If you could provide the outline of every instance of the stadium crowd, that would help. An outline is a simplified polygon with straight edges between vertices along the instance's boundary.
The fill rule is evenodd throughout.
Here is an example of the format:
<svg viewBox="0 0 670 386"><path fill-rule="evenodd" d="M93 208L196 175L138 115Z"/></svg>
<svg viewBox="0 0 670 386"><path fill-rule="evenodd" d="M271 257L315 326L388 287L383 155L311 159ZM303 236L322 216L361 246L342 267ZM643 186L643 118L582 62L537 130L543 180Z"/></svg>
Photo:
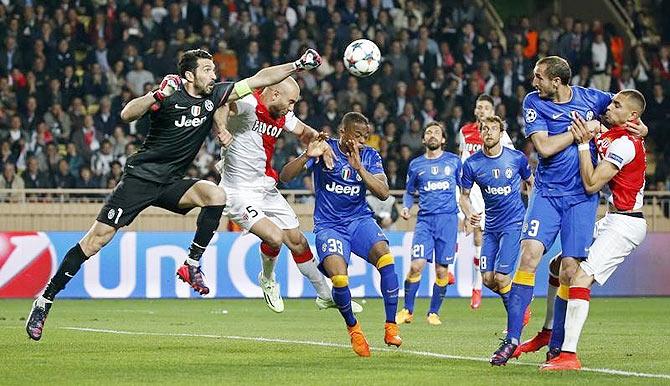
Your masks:
<svg viewBox="0 0 670 386"><path fill-rule="evenodd" d="M148 116L126 125L118 114L127 101L152 89L165 74L174 73L180 52L197 46L212 52L222 80L236 80L253 74L262 67L296 58L309 46L318 49L324 62L316 71L297 75L303 96L294 109L298 117L318 130L333 131L345 111L362 111L373 123L369 144L381 151L391 189L403 189L409 160L422 150L421 136L424 124L438 119L447 129L449 150L455 151L459 127L473 119L474 100L483 92L491 95L514 143L534 160L532 144L525 140L521 102L529 90L534 61L553 53L568 59L573 69L572 83L616 92L625 88L637 88L645 94L648 103L644 119L650 129L648 141L648 190L669 190L670 140L660 125L670 119L670 49L668 36L656 31L652 12L637 9L631 0L627 4L639 45L626 48L621 33L609 24L553 15L544 21L525 17L507 22L503 35L487 27L481 9L469 1L441 2L366 0L364 8L355 0L264 0L192 1L141 0L99 2L95 1L0 1L0 188L113 188L120 179L126 157L136 151L148 131ZM370 78L357 78L347 74L340 57L349 41L366 37L379 45L384 57L380 70ZM220 149L213 134L203 146L188 175L218 181L214 166ZM278 139L273 163L278 169L303 149L288 135ZM311 188L308 176L282 188L295 189Z"/></svg>

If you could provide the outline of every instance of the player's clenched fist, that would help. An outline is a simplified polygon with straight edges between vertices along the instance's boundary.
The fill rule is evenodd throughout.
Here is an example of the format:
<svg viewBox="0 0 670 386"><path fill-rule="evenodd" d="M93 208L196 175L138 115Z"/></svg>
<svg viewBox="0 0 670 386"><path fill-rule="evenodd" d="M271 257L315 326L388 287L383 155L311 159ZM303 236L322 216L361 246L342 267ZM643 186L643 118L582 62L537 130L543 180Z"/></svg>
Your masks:
<svg viewBox="0 0 670 386"><path fill-rule="evenodd" d="M294 66L297 71L307 70L311 70L317 67L321 64L322 60L320 54L315 50L310 48L302 55L300 59L299 59L294 62Z"/></svg>
<svg viewBox="0 0 670 386"><path fill-rule="evenodd" d="M178 75L170 74L164 77L159 86L158 90L153 92L153 96L156 100L161 101L170 96L177 90L178 90L181 84L181 79Z"/></svg>

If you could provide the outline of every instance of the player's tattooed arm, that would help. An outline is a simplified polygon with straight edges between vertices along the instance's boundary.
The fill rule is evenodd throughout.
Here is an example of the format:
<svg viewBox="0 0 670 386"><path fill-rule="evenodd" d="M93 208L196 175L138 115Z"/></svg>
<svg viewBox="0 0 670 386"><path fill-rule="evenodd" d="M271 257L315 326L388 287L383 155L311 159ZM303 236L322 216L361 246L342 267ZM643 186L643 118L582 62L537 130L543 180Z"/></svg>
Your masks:
<svg viewBox="0 0 670 386"><path fill-rule="evenodd" d="M350 165L356 170L369 191L376 197L382 200L388 199L390 195L390 190L388 184L386 175L382 173L372 175L363 165L360 156L361 145L351 139L347 143L347 158Z"/></svg>
<svg viewBox="0 0 670 386"><path fill-rule="evenodd" d="M610 162L605 161L601 162L594 168L592 161L589 142L593 137L594 131L590 129L585 121L581 117L577 117L570 127L570 131L574 136L579 144L579 165L581 178L586 192L590 194L596 193L616 175L619 170L615 165Z"/></svg>

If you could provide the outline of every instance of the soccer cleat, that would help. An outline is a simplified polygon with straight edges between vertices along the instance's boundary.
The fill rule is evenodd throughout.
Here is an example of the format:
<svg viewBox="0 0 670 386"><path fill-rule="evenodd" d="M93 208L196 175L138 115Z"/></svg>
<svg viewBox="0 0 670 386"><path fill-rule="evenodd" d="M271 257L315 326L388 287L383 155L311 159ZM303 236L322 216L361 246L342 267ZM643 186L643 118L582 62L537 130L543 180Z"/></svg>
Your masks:
<svg viewBox="0 0 670 386"><path fill-rule="evenodd" d="M207 295L210 291L204 281L204 275L202 272L200 267L193 266L189 264L185 263L177 270L176 275L179 279L188 284L197 292L202 295Z"/></svg>
<svg viewBox="0 0 670 386"><path fill-rule="evenodd" d="M358 355L362 357L370 357L370 350L369 345L363 333L359 321L353 326L347 326L348 332L350 336L353 351Z"/></svg>
<svg viewBox="0 0 670 386"><path fill-rule="evenodd" d="M273 279L268 279L263 276L261 271L258 276L259 284L263 292L265 301L267 305L271 310L275 312L280 313L284 311L284 303L280 293L280 287L278 283Z"/></svg>
<svg viewBox="0 0 670 386"><path fill-rule="evenodd" d="M397 312L395 319L396 323L397 324L401 324L405 323L410 324L413 320L413 314L409 312L409 310L405 308L404 308Z"/></svg>
<svg viewBox="0 0 670 386"><path fill-rule="evenodd" d="M402 339L399 335L399 328L397 324L393 323L386 322L384 327L385 331L384 341L387 345L391 346L392 345L398 347L402 344Z"/></svg>
<svg viewBox="0 0 670 386"><path fill-rule="evenodd" d="M527 326L530 320L531 320L532 312L529 305L525 311L523 321L523 327Z"/></svg>
<svg viewBox="0 0 670 386"><path fill-rule="evenodd" d="M554 371L577 370L581 370L581 364L579 359L575 353L561 352L558 356L548 361L541 365L540 371Z"/></svg>
<svg viewBox="0 0 670 386"><path fill-rule="evenodd" d="M335 302L331 299L326 300L321 298L317 296L315 302L317 306L321 310L332 308L336 309L338 308ZM358 303L352 300L351 302L352 312L356 314L363 311L363 307Z"/></svg>
<svg viewBox="0 0 670 386"><path fill-rule="evenodd" d="M34 301L28 318L26 324L26 332L31 339L38 341L41 339L42 333L47 316L53 303L40 296Z"/></svg>
<svg viewBox="0 0 670 386"><path fill-rule="evenodd" d="M499 347L490 358L490 364L496 366L504 366L512 356L516 349L518 345L512 343L510 339L501 339L501 343Z"/></svg>
<svg viewBox="0 0 670 386"><path fill-rule="evenodd" d="M455 277L453 273L449 271L448 274L448 280L447 284L449 285L453 285L457 282L456 281Z"/></svg>
<svg viewBox="0 0 670 386"><path fill-rule="evenodd" d="M544 328L539 332L532 338L522 343L512 357L517 358L524 353L535 352L539 350L543 347L548 345L551 337L551 329L546 329Z"/></svg>
<svg viewBox="0 0 670 386"><path fill-rule="evenodd" d="M481 304L482 294L482 290L480 289L473 289L472 292L471 301L470 305L471 309L475 310L479 308Z"/></svg>
<svg viewBox="0 0 670 386"><path fill-rule="evenodd" d="M545 363L547 363L549 362L560 355L561 353L561 349L559 348L550 348L548 352L546 354L546 359Z"/></svg>
<svg viewBox="0 0 670 386"><path fill-rule="evenodd" d="M442 323L438 314L434 313L429 313L427 317L427 322L431 325L438 326L436 325L441 325Z"/></svg>

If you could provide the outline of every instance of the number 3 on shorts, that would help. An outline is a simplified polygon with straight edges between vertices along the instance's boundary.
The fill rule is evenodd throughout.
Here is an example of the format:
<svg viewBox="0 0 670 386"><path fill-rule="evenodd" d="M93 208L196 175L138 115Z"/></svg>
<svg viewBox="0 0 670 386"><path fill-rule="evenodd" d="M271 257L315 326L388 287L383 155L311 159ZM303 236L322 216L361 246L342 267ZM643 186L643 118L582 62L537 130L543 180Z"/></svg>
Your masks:
<svg viewBox="0 0 670 386"><path fill-rule="evenodd" d="M538 229L540 224L539 220L531 220L529 224L529 229L527 233L528 236L533 237L537 236L538 232Z"/></svg>

